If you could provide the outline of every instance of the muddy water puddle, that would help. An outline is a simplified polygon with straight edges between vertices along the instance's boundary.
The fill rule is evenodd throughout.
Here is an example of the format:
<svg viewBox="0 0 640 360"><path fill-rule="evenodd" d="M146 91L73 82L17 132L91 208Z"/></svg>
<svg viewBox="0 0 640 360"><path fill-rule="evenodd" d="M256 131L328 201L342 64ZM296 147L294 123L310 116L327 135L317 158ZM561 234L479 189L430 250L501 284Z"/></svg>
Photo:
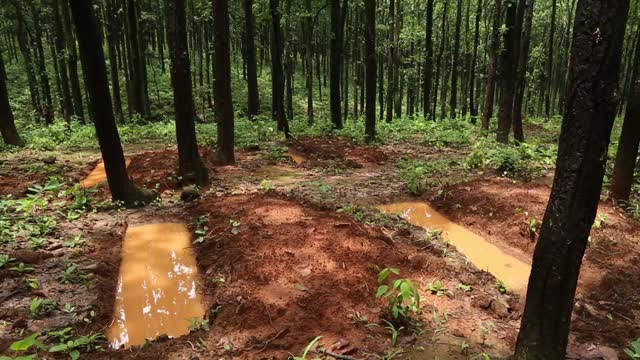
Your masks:
<svg viewBox="0 0 640 360"><path fill-rule="evenodd" d="M197 291L197 266L191 247L190 233L185 225L174 223L161 223L130 227L126 233L122 251L122 258L115 302L113 321L107 333L112 348L128 347L143 344L147 339L151 340L163 335L175 337L189 334L189 325L196 319L202 319L205 312L200 296Z"/></svg>
<svg viewBox="0 0 640 360"><path fill-rule="evenodd" d="M99 161L96 166L85 179L81 181L81 186L85 188L90 188L98 185L99 184L107 181L107 177L105 167L103 161ZM127 167L131 163L131 159L125 159L125 163Z"/></svg>
<svg viewBox="0 0 640 360"><path fill-rule="evenodd" d="M377 206L380 211L390 214L398 214L412 224L424 228L442 230L445 239L457 248L472 263L478 268L487 271L506 284L509 290L520 293L525 293L530 272L530 265L506 253L501 249L475 233L451 221L424 202L406 202Z"/></svg>
<svg viewBox="0 0 640 360"><path fill-rule="evenodd" d="M299 165L307 161L307 158L292 148L289 148L286 154L286 155L292 159L292 161Z"/></svg>

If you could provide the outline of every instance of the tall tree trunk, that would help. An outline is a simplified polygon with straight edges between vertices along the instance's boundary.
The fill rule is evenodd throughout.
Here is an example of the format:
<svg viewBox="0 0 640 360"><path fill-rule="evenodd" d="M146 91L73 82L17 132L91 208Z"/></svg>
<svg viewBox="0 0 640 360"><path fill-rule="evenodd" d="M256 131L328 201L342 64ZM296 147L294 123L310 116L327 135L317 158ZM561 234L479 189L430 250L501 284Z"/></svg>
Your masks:
<svg viewBox="0 0 640 360"><path fill-rule="evenodd" d="M7 78L3 59L1 50L0 52L0 134L4 142L7 144L21 147L25 145L18 133L15 125L14 118L10 105L7 86Z"/></svg>
<svg viewBox="0 0 640 360"><path fill-rule="evenodd" d="M214 42L214 101L215 119L218 125L217 130L217 159L220 164L227 165L235 163L234 144L234 115L231 88L230 36L229 33L229 17L228 0L213 0Z"/></svg>
<svg viewBox="0 0 640 360"><path fill-rule="evenodd" d="M444 5L441 22L441 37L437 59L436 64L436 69L434 91L433 103L432 112L432 117L435 121L436 116L436 112L438 96L438 92L440 87L440 77L441 70L443 66L443 58L445 50L446 37L447 31L447 17L449 0L444 0Z"/></svg>
<svg viewBox="0 0 640 360"><path fill-rule="evenodd" d="M36 59L38 67L38 71L40 79L41 90L44 98L43 111L46 123L49 124L53 123L54 116L51 93L49 79L46 69L42 39L43 35L40 20L40 10L36 8L35 4L30 1L29 3L34 22L35 37L34 40L37 53Z"/></svg>
<svg viewBox="0 0 640 360"><path fill-rule="evenodd" d="M138 12L135 0L127 0L127 34L131 81L130 82L130 89L131 93L130 97L132 112L144 118L149 116L149 112L148 97L146 89L146 68L144 62L144 57L142 52L141 37L138 21Z"/></svg>
<svg viewBox="0 0 640 360"><path fill-rule="evenodd" d="M631 86L628 93L628 97L625 115L620 140L618 146L611 184L610 191L610 197L615 200L625 202L629 200L632 187L640 140L640 29L639 27L635 53L635 60L633 61Z"/></svg>
<svg viewBox="0 0 640 360"><path fill-rule="evenodd" d="M498 53L500 46L499 41L502 7L502 0L495 0L495 8L491 39L492 37L491 44L489 51L489 58L487 80L487 87L484 106L482 127L485 131L489 129L490 120L493 115L493 109L495 96L496 80L498 61Z"/></svg>
<svg viewBox="0 0 640 360"><path fill-rule="evenodd" d="M247 70L248 100L247 98L248 108L248 113L249 117L253 117L258 114L260 105L257 78L257 69L255 47L254 37L255 35L255 19L253 13L253 0L244 0L245 24L245 46Z"/></svg>
<svg viewBox="0 0 640 360"><path fill-rule="evenodd" d="M365 132L368 143L374 141L376 136L376 82L377 84L376 73L377 69L376 64L376 42L375 38L376 26L376 7L375 0L365 0L364 7L365 5L365 29L364 33L365 37L365 55L366 75L365 79L366 95L366 111Z"/></svg>
<svg viewBox="0 0 640 360"><path fill-rule="evenodd" d="M66 46L65 42L66 40L64 34L61 17L60 6L64 4L59 0L54 0L52 4L54 16L55 42L55 48L59 56L54 61L58 62L58 66L60 77L60 87L62 94L62 109L63 117L67 123L70 123L71 116L74 112L73 109L73 105L71 97L71 91L69 85L69 78L65 61L65 57L60 55L64 53ZM66 9L63 5L63 10L67 10Z"/></svg>
<svg viewBox="0 0 640 360"><path fill-rule="evenodd" d="M312 21L313 21L311 4L311 0L304 0L305 12L303 23L303 38L304 44L303 51L306 73L307 107L308 124L312 124L314 119L313 100L313 40L313 26Z"/></svg>
<svg viewBox="0 0 640 360"><path fill-rule="evenodd" d="M279 7L279 0L270 0L270 9L272 20L271 61L272 59L272 113L275 121L277 122L278 130L283 132L286 138L290 138L288 122L284 110L284 80L282 58L283 44L282 31L280 23L281 15Z"/></svg>
<svg viewBox="0 0 640 360"><path fill-rule="evenodd" d="M330 46L331 50L330 57L330 100L331 120L334 128L341 129L343 125L342 120L341 101L340 84L342 72L342 61L344 29L344 22L346 11L346 0L343 0L344 5L341 9L340 0L330 0L331 21L331 29Z"/></svg>
<svg viewBox="0 0 640 360"><path fill-rule="evenodd" d="M13 4L16 10L17 30L18 42L22 55L30 91L32 105L36 114L36 121L39 121L43 116L43 112L38 85L38 82L36 76L36 71L34 67L32 56L27 37L26 23L22 11L22 4L16 0Z"/></svg>
<svg viewBox="0 0 640 360"><path fill-rule="evenodd" d="M394 36L393 40L394 42L393 65L394 70L393 75L394 101L393 99L394 115L398 118L402 117L401 116L403 93L403 83L401 83L401 59L400 38L402 27L402 0L396 0L396 8L394 24Z"/></svg>
<svg viewBox="0 0 640 360"><path fill-rule="evenodd" d="M106 0L106 27L107 47L109 59L111 81L113 98L114 114L117 121L121 123L125 123L122 106L120 83L118 70L117 49L117 40L119 32L117 24L116 11L114 0Z"/></svg>
<svg viewBox="0 0 640 360"><path fill-rule="evenodd" d="M84 0L69 0L73 19L78 36L78 42L84 77L89 96L89 105L96 131L106 171L108 184L114 201L122 201L127 206L138 206L152 201L157 196L153 192L136 187L129 178L127 173L124 156L112 109L111 99L109 93L106 65L100 39L100 35L97 21L92 9L91 2Z"/></svg>
<svg viewBox="0 0 640 360"><path fill-rule="evenodd" d="M622 48L630 0L578 0L569 70L567 100L560 138L555 177L549 201L534 254L525 307L515 353L515 359L556 360L565 359L566 349L575 294L581 264L592 225L596 215L606 164L606 155L618 101L616 93Z"/></svg>
<svg viewBox="0 0 640 360"><path fill-rule="evenodd" d="M548 43L546 64L545 79L542 96L544 103L545 118L549 121L551 114L551 97L553 66L555 39L557 8L557 0L552 0L552 12L549 37Z"/></svg>
<svg viewBox="0 0 640 360"><path fill-rule="evenodd" d="M458 0L457 4L455 29L454 42L453 55L451 69L451 95L449 104L450 106L450 116L453 120L457 115L456 111L457 105L457 95L458 73L460 53L461 22L462 20L462 8L463 2L462 0Z"/></svg>
<svg viewBox="0 0 640 360"><path fill-rule="evenodd" d="M396 84L394 84L395 75L395 54L396 50L395 35L395 23L396 19L395 14L395 0L389 0L389 48L387 64L387 90L386 103L387 101L386 110L386 122L391 123L393 119L393 107L396 90Z"/></svg>
<svg viewBox="0 0 640 360"><path fill-rule="evenodd" d="M472 123L475 124L478 113L477 105L475 99L475 92L476 70L479 43L480 27L480 23L482 12L483 0L478 0L476 13L475 24L475 29L473 51L469 74L469 102L470 112L472 119Z"/></svg>
<svg viewBox="0 0 640 360"><path fill-rule="evenodd" d="M74 114L83 125L85 122L82 95L78 73L78 57L76 47L76 40L73 33L69 11L69 0L62 0L61 5L61 10L66 40L67 52L67 65L69 72L69 76L71 87L71 91L73 99L73 106Z"/></svg>
<svg viewBox="0 0 640 360"><path fill-rule="evenodd" d="M433 24L434 0L428 0L426 12L426 25L425 48L425 58L423 76L424 76L423 87L423 115L425 119L429 118L431 106L431 93L433 78Z"/></svg>
<svg viewBox="0 0 640 360"><path fill-rule="evenodd" d="M504 35L504 49L502 53L501 64L501 72L502 76L500 94L500 104L497 135L497 141L504 144L508 143L509 135L512 124L512 113L515 87L517 58L515 37L520 35L516 32L517 4L517 0L507 0L506 21Z"/></svg>
<svg viewBox="0 0 640 360"><path fill-rule="evenodd" d="M208 183L208 174L203 162L199 155L194 121L195 115L195 107L193 97L193 92L190 74L190 59L187 44L186 11L185 0L169 0L166 4L167 37L171 60L171 79L173 88L176 130L179 160L179 174L188 182L193 182L201 186Z"/></svg>
<svg viewBox="0 0 640 360"><path fill-rule="evenodd" d="M512 118L513 118L513 126L514 139L518 142L525 142L522 121L524 96L526 88L526 78L528 63L531 32L534 4L534 0L525 0L525 10L523 30L520 35L520 48L517 69L517 76Z"/></svg>

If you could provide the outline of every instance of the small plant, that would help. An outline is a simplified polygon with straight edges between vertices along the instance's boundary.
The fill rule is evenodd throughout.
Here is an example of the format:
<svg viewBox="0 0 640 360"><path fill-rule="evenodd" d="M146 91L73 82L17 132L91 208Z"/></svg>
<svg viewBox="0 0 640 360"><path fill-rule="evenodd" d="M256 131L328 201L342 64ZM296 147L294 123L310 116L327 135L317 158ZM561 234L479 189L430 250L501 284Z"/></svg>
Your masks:
<svg viewBox="0 0 640 360"><path fill-rule="evenodd" d="M448 295L449 293L448 289L445 287L444 283L440 280L436 280L436 281L428 283L427 285L427 289L433 294L437 296L439 296Z"/></svg>
<svg viewBox="0 0 640 360"><path fill-rule="evenodd" d="M233 219L230 219L231 231L232 234L236 235L240 233L241 222Z"/></svg>
<svg viewBox="0 0 640 360"><path fill-rule="evenodd" d="M497 283L497 287L499 291L501 294L505 294L508 290L507 284L503 281L502 280L498 280Z"/></svg>
<svg viewBox="0 0 640 360"><path fill-rule="evenodd" d="M640 338L639 338L632 342L631 343L629 348L625 348L624 351L630 358L636 360L636 359L640 359Z"/></svg>
<svg viewBox="0 0 640 360"><path fill-rule="evenodd" d="M473 290L472 286L464 284L465 283L459 283L457 287L459 289L463 291L464 292L469 292Z"/></svg>
<svg viewBox="0 0 640 360"><path fill-rule="evenodd" d="M22 262L21 261L18 265L10 268L9 269L17 272L21 274L34 271L34 268L32 267L27 266Z"/></svg>
<svg viewBox="0 0 640 360"><path fill-rule="evenodd" d="M101 341L105 337L100 333L96 333L88 336L82 336L74 340L61 341L61 343L53 346L48 351L52 353L61 352L66 352L72 360L77 360L80 356L80 350L85 350L89 351L101 348L101 346L96 344Z"/></svg>
<svg viewBox="0 0 640 360"><path fill-rule="evenodd" d="M82 246L85 242L81 235L76 235L72 240L68 241L63 244L66 247L73 248L77 248Z"/></svg>
<svg viewBox="0 0 640 360"><path fill-rule="evenodd" d="M470 347L470 343L469 345L464 339L460 345L460 351L462 354L466 354L468 351Z"/></svg>
<svg viewBox="0 0 640 360"><path fill-rule="evenodd" d="M605 214L599 214L595 220L592 226L592 229L596 230L600 230L606 223L607 218Z"/></svg>
<svg viewBox="0 0 640 360"><path fill-rule="evenodd" d="M55 309L56 307L56 301L49 299L35 298L31 300L30 308L30 312L32 317L38 317L41 313L45 314Z"/></svg>
<svg viewBox="0 0 640 360"><path fill-rule="evenodd" d="M76 311L76 307L68 303L65 303L63 308L62 309L63 312L67 314L75 314Z"/></svg>
<svg viewBox="0 0 640 360"><path fill-rule="evenodd" d="M191 331L197 331L203 329L208 331L209 329L209 320L205 320L198 317L188 318L189 324L188 329Z"/></svg>
<svg viewBox="0 0 640 360"><path fill-rule="evenodd" d="M9 263L16 260L14 259L16 258L11 258L9 255L5 254L0 254L0 268L2 268Z"/></svg>
<svg viewBox="0 0 640 360"><path fill-rule="evenodd" d="M403 329L402 328L398 329L391 323L385 320L382 320L387 324L386 328L391 332L391 343L392 347L395 347L397 342L397 339L399 334L399 330Z"/></svg>
<svg viewBox="0 0 640 360"><path fill-rule="evenodd" d="M33 249L39 249L43 248L49 244L49 240L45 238L37 237L33 237L29 239L29 244L32 250Z"/></svg>
<svg viewBox="0 0 640 360"><path fill-rule="evenodd" d="M67 268L57 277L59 281L64 284L70 284L77 283L86 279L91 275L83 274L78 271L78 265L74 264L69 264Z"/></svg>
<svg viewBox="0 0 640 360"><path fill-rule="evenodd" d="M295 356L291 354L290 355L291 359L294 360L307 360L307 357L309 352L319 341L322 337L323 336L319 336L315 338L305 347L305 348L302 355L300 356Z"/></svg>
<svg viewBox="0 0 640 360"><path fill-rule="evenodd" d="M270 192L274 190L274 187L271 180L265 179L263 179L260 183L260 188L261 190L266 192Z"/></svg>
<svg viewBox="0 0 640 360"><path fill-rule="evenodd" d="M398 279L394 281L391 286L383 284L391 274L399 275L399 270L394 268L384 268L378 275L378 282L383 285L380 285L377 290L375 298L388 298L390 312L394 319L404 318L405 319L411 316L411 314L416 314L420 312L420 295L410 279Z"/></svg>
<svg viewBox="0 0 640 360"><path fill-rule="evenodd" d="M34 347L42 350L46 349L44 344L37 340L41 333L34 333L29 336L21 340L15 342L10 345L10 349L14 351L26 351Z"/></svg>
<svg viewBox="0 0 640 360"><path fill-rule="evenodd" d="M209 229L207 225L208 224L208 220L207 216L203 215L198 218L197 224L197 228L195 231L196 239L192 242L195 244L203 243L207 240L207 236L209 231Z"/></svg>
<svg viewBox="0 0 640 360"><path fill-rule="evenodd" d="M40 285L38 279L36 278L27 278L26 281L28 285L31 289L38 289Z"/></svg>

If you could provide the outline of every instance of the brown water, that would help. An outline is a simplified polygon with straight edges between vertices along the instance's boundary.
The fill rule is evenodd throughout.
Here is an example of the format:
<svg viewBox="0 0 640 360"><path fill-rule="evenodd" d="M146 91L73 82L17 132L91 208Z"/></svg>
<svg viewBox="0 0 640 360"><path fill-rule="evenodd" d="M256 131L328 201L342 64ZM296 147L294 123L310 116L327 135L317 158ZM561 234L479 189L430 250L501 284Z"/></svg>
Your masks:
<svg viewBox="0 0 640 360"><path fill-rule="evenodd" d="M442 230L445 238L461 252L465 255L467 259L477 267L492 274L498 279L506 283L509 290L516 292L523 293L526 289L530 272L530 265L506 253L500 248L478 235L460 225L454 223L425 203L421 202L406 202L379 206L376 208L385 213L398 214L414 225L426 228Z"/></svg>
<svg viewBox="0 0 640 360"><path fill-rule="evenodd" d="M287 156L289 156L297 165L301 164L307 160L308 159L296 151L291 148L289 148L287 152Z"/></svg>
<svg viewBox="0 0 640 360"><path fill-rule="evenodd" d="M191 248L190 233L184 224L162 223L130 227L126 233L122 253L122 258L115 302L113 322L106 334L113 348L128 347L143 344L146 339L154 339L162 335L177 337L189 333L190 319L197 318L202 320L205 310L197 290L197 270L195 258Z"/></svg>
<svg viewBox="0 0 640 360"><path fill-rule="evenodd" d="M95 186L107 180L107 177L105 169L104 162L100 161L87 177L81 182L81 186L85 188L90 188ZM126 166L129 166L131 159L125 159Z"/></svg>

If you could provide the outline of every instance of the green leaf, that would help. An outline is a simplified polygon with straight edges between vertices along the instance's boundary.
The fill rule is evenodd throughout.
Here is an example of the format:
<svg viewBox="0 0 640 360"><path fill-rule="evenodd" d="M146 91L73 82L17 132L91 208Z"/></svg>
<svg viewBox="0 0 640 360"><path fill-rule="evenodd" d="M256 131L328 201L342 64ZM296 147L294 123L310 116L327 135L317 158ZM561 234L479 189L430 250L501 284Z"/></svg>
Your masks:
<svg viewBox="0 0 640 360"><path fill-rule="evenodd" d="M378 298L382 297L387 291L389 287L386 285L382 285L377 289L376 296L374 297Z"/></svg>
<svg viewBox="0 0 640 360"><path fill-rule="evenodd" d="M66 344L59 344L52 346L49 350L49 352L60 352L65 351L68 349L68 345Z"/></svg>
<svg viewBox="0 0 640 360"><path fill-rule="evenodd" d="M11 344L10 349L16 351L24 351L29 349L33 346L36 346L37 348L44 349L44 344L43 344L37 340L37 337L40 336L40 333L35 333L24 339L15 342Z"/></svg>
<svg viewBox="0 0 640 360"><path fill-rule="evenodd" d="M77 350L72 350L69 354L72 360L77 360L80 356L80 352Z"/></svg>

